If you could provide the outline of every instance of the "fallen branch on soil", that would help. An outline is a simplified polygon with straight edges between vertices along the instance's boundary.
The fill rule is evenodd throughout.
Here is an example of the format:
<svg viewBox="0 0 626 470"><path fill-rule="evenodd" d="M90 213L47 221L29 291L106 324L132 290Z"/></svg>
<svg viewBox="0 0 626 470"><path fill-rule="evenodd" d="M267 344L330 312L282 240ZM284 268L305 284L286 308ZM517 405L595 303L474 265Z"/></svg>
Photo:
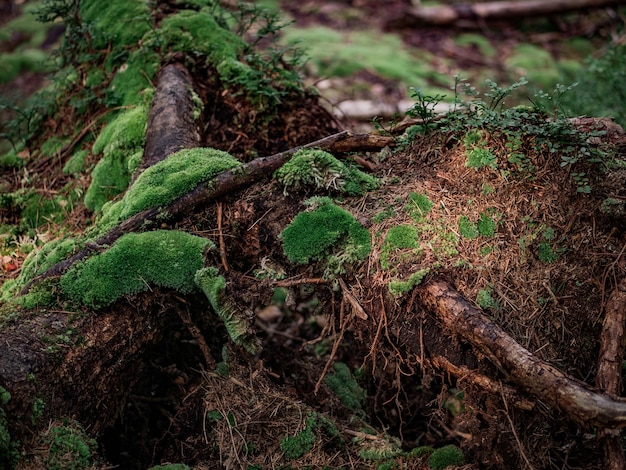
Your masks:
<svg viewBox="0 0 626 470"><path fill-rule="evenodd" d="M60 276L76 263L107 248L124 234L135 232L150 226L154 227L171 220L201 205L252 184L270 175L290 159L299 149L317 147L335 153L341 153L366 149L379 149L394 143L393 138L372 134L354 134L348 131L344 131L313 142L271 156L258 158L241 166L220 174L208 182L201 183L188 193L176 199L166 206L147 209L130 217L95 241L88 244L80 251L69 258L56 264L32 280L21 290L20 295L26 295L34 284L48 278Z"/></svg>
<svg viewBox="0 0 626 470"><path fill-rule="evenodd" d="M515 20L525 17L561 14L578 10L591 9L622 4L621 0L555 0L551 1L539 0L529 0L525 1L512 1L490 2L471 4L466 3L449 5L439 5L427 7L408 8L403 16L389 22L386 28L391 29L404 26L421 25L433 25L442 26L460 22L471 22L477 24L484 21L508 19Z"/></svg>
<svg viewBox="0 0 626 470"><path fill-rule="evenodd" d="M573 420L584 426L596 426L604 428L621 428L626 426L626 403L593 391L588 385L568 376L553 366L541 360L520 345L497 325L492 322L477 308L472 305L447 283L440 279L435 279L424 285L420 290L420 296L423 303L433 310L448 329L464 338L481 351L510 379L548 404L562 411Z"/></svg>
<svg viewBox="0 0 626 470"><path fill-rule="evenodd" d="M598 363L598 371L596 377L596 387L608 395L614 397L618 397L622 388L622 363L624 355L626 336L626 280L621 281L612 293L606 305L604 322L600 339L600 351ZM606 470L620 470L626 468L626 458L622 445L621 433L619 429L598 429L597 436L602 451Z"/></svg>

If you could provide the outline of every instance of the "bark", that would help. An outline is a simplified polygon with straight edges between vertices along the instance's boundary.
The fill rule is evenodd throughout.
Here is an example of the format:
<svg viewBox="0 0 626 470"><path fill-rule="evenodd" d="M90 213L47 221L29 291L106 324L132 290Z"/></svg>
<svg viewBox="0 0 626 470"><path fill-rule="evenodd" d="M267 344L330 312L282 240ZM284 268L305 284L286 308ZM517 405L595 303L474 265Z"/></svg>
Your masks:
<svg viewBox="0 0 626 470"><path fill-rule="evenodd" d="M198 147L200 143L200 135L194 119L194 102L192 97L193 81L187 70L182 64L176 63L165 66L159 73L156 92L152 103L147 122L146 140L141 164L135 173L135 177L147 168L164 159L168 156L182 149Z"/></svg>
<svg viewBox="0 0 626 470"><path fill-rule="evenodd" d="M600 350L596 380L596 387L608 395L614 397L618 397L622 390L622 363L624 355L626 336L626 280L622 280L612 293L605 308L605 317L600 342ZM626 468L626 459L623 448L620 429L599 429L597 435L603 455L606 470L620 470Z"/></svg>
<svg viewBox="0 0 626 470"><path fill-rule="evenodd" d="M482 312L467 301L447 283L439 279L434 279L420 289L421 301L435 313L447 329L461 336L488 357L509 379L547 404L562 411L571 419L584 426L595 426L603 428L621 428L626 426L626 403L594 391L586 384L568 376L553 366L537 358L508 335L497 325L490 321Z"/></svg>
<svg viewBox="0 0 626 470"><path fill-rule="evenodd" d="M573 11L591 9L623 4L622 0L555 0L551 1L539 0L528 0L524 1L509 1L469 4L465 3L449 5L439 5L427 7L408 8L403 17L393 20L387 25L389 29L405 26L420 25L429 25L442 26L471 21L476 23L485 21L506 19L515 20L525 17L562 14Z"/></svg>
<svg viewBox="0 0 626 470"><path fill-rule="evenodd" d="M75 263L104 250L124 234L155 226L174 219L208 202L250 185L270 175L285 163L300 149L317 147L336 153L367 149L379 149L394 143L392 138L366 134L354 134L344 131L296 148L267 157L258 158L241 166L220 174L210 181L200 184L186 194L176 199L166 207L152 207L130 217L95 241L90 243L73 256L55 265L29 282L21 291L21 295L27 294L33 284L48 278L61 276Z"/></svg>

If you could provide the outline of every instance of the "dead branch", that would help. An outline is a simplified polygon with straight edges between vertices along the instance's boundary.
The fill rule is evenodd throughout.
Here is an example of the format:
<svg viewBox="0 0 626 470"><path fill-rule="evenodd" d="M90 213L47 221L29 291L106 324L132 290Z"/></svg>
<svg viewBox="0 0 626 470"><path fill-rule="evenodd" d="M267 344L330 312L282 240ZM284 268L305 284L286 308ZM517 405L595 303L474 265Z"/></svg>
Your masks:
<svg viewBox="0 0 626 470"><path fill-rule="evenodd" d="M174 200L167 206L147 209L130 217L95 241L87 245L79 252L67 259L56 264L29 282L21 291L20 296L28 293L32 285L48 278L60 276L76 263L108 247L123 235L150 227L154 227L171 220L199 206L252 184L268 176L285 163L300 149L318 147L334 153L339 153L360 150L366 145L373 149L376 142L381 146L389 145L390 138L383 139L379 136L368 134L354 134L348 131L344 131L313 142L267 157L261 157L234 169L221 173L210 181L202 183L186 194Z"/></svg>
<svg viewBox="0 0 626 470"><path fill-rule="evenodd" d="M593 391L588 385L565 374L551 365L539 359L523 347L490 320L477 308L472 305L447 283L440 279L434 279L423 286L420 290L420 296L423 303L435 312L445 327L467 340L484 354L511 380L549 405L560 410L573 420L585 426L596 426L604 428L621 428L626 426L626 403Z"/></svg>
<svg viewBox="0 0 626 470"><path fill-rule="evenodd" d="M564 14L573 11L595 9L610 6L624 4L619 0L555 0L551 1L537 0L528 0L524 1L509 1L477 3L473 4L464 3L448 5L439 5L427 7L409 7L402 16L389 22L386 27L390 29L420 25L431 25L440 26L451 25L455 23L471 23L479 24L483 22L495 20L517 20L524 17Z"/></svg>
<svg viewBox="0 0 626 470"><path fill-rule="evenodd" d="M596 387L608 395L616 398L621 394L622 384L621 378L622 372L622 364L626 343L626 280L622 280L612 293L606 305L604 322L600 339L600 351L598 363L598 371L596 377ZM600 446L602 450L606 470L617 470L626 468L626 459L622 445L620 429L599 429L597 435Z"/></svg>

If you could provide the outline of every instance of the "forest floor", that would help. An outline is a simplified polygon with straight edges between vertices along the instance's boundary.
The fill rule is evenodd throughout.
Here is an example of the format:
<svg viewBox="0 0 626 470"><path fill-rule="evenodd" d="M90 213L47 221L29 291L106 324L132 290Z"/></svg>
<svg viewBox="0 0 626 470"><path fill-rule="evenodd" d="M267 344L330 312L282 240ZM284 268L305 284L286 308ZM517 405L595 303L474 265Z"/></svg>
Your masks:
<svg viewBox="0 0 626 470"><path fill-rule="evenodd" d="M87 306L72 310L78 319L53 308L3 316L4 333L18 331L23 319L47 318L46 327L79 329L88 345L91 333L124 315L150 318L165 329L118 374L130 387L117 396L115 413L100 422L92 409L67 417L55 413L59 397L36 397L47 403L40 433L23 434L21 468L45 468L54 442L52 429L98 430L90 450L96 457L80 468L144 468L163 463L183 463L195 468L439 468L432 449L448 449L455 468L604 468L593 427L580 424L507 378L506 373L425 307L419 285L443 278L526 349L574 379L593 386L606 302L624 276L624 225L620 213L606 208L626 199L624 132L606 121L596 125L605 135L595 140L580 132L542 124L531 115L496 113L495 124L484 116L440 122L439 117L427 117L421 128L400 128L404 115L392 116L416 86L431 98L442 92L451 103L455 73L481 88L485 78L509 84L526 75L531 86L511 91L507 105L525 104L533 86L550 88L579 70L585 56L606 42L620 25L607 12L484 26L479 30L391 28L406 2L390 1L282 2L280 8L296 22L282 31L281 45L301 39L311 51L305 81L319 88L321 106L313 95L285 105L281 119L260 139L235 118L252 112L198 70L193 73L199 95L205 104L223 98L225 114L205 112L211 131L202 134L202 146L220 148L247 161L313 141L342 129L377 130L394 142L388 147L349 155L359 168L382 183L357 196L341 193L341 179L324 180L327 188L290 188L274 179L264 180L163 226L210 239L222 250L207 254L207 261L225 272L227 295L248 311L261 349L252 356L231 343L202 294L185 295L162 288L126 297L94 314ZM365 261L334 264L320 257L300 266L286 255L284 229L301 213L310 197L329 195L370 234L371 250ZM2 201L0 221L6 229L1 249L2 282L18 280L26 257L44 243L82 231L96 220L77 197L60 216L28 215L18 203ZM63 172L66 162L28 147L19 154L26 166L2 170L2 191L9 195L31 188L44 200L52 200L70 184L75 195L87 193L96 156L87 140L85 169L74 173ZM46 82L44 71L26 68L0 87L5 98L19 91L24 98ZM2 41L1 51L15 51L33 38L16 35ZM191 325L192 319L202 332L217 368L211 368ZM71 120L71 113L47 124L45 140ZM369 103L360 117L347 117L356 101ZM47 28L36 49L57 33ZM111 390L91 389L102 402ZM483 94L473 101L489 108L489 97ZM311 207L328 208L328 201L318 199ZM553 144L565 137L571 147ZM375 126L369 119L384 114Z"/></svg>

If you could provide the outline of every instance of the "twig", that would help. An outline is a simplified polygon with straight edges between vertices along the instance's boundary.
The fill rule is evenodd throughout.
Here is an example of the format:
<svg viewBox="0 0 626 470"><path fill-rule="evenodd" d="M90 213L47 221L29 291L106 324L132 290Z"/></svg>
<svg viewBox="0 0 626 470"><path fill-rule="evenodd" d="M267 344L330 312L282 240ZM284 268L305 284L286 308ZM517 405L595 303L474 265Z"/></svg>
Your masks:
<svg viewBox="0 0 626 470"><path fill-rule="evenodd" d="M223 213L222 206L222 202L217 202L217 218L218 230L219 248L221 261L225 271L229 273L229 266L226 257L226 253L224 240L222 228L222 217Z"/></svg>
<svg viewBox="0 0 626 470"><path fill-rule="evenodd" d="M359 318L363 320L367 320L368 316L365 311L362 307L357 300L348 289L345 283L342 278L338 278L339 283L342 289L344 296L349 301L352 306L354 310L355 315Z"/></svg>
<svg viewBox="0 0 626 470"><path fill-rule="evenodd" d="M296 279L277 281L273 284L276 286L279 287L288 287L305 284L321 284L329 282L325 279L321 278L304 278L300 279Z"/></svg>
<svg viewBox="0 0 626 470"><path fill-rule="evenodd" d="M180 318L192 336L196 341L203 355L206 365L209 370L215 370L216 364L211 354L207 343L199 329L192 320L189 312L187 308L181 305L177 310Z"/></svg>
<svg viewBox="0 0 626 470"><path fill-rule="evenodd" d="M505 408L505 414L511 428L513 436L518 446L519 451L522 458L526 464L529 470L534 470L534 468L527 457L521 442L518 436L513 422L511 416L510 418L509 410L506 398L504 393L504 389L501 389L501 394L502 398Z"/></svg>

